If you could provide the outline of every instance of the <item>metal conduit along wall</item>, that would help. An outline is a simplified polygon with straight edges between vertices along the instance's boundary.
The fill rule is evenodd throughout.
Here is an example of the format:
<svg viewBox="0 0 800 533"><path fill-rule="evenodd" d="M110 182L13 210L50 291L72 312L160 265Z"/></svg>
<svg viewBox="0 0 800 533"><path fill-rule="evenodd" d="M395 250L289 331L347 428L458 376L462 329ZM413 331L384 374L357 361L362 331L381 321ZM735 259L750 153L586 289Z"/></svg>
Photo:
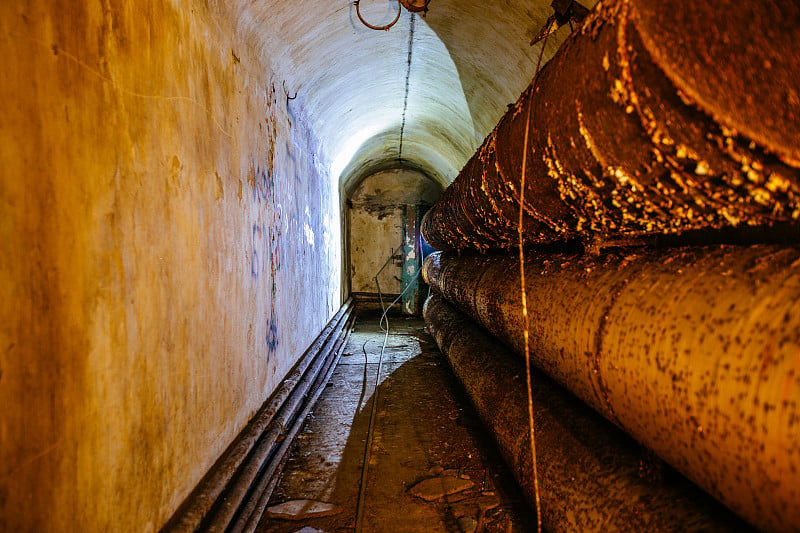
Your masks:
<svg viewBox="0 0 800 533"><path fill-rule="evenodd" d="M549 243L573 239L608 241L704 229L791 223L800 219L800 93L796 81L800 73L800 54L795 52L800 36L800 6L794 0L757 1L710 0L706 1L614 0L601 3L514 104L423 221L423 236L439 250L508 248L516 244L520 195L524 197L524 238L526 243ZM527 137L525 191L519 191Z"/></svg>
<svg viewBox="0 0 800 533"><path fill-rule="evenodd" d="M535 374L532 395L536 434L536 445L543 527L547 532L601 531L748 531L748 526L695 486L673 472L664 473L645 455L642 447L566 391L541 374ZM462 313L434 292L426 303L424 312L427 325L470 397L484 423L493 433L504 458L511 468L531 505L535 508L535 494L528 427L528 401L523 363Z"/></svg>
<svg viewBox="0 0 800 533"><path fill-rule="evenodd" d="M595 256L543 255L532 253L526 256L526 288L532 363L756 527L766 531L800 531L800 355L800 247L750 246L701 247L656 251L646 249ZM523 325L521 316L519 265L515 257L466 257L437 253L425 260L424 277L430 286L519 353L523 353Z"/></svg>

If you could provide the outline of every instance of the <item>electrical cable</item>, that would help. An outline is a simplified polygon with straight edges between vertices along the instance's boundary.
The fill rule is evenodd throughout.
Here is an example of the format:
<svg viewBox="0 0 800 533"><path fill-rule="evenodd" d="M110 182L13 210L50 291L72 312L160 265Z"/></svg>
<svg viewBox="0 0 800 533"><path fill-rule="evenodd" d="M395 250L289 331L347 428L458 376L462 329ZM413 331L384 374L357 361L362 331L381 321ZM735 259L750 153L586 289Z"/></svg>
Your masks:
<svg viewBox="0 0 800 533"><path fill-rule="evenodd" d="M532 391L532 377L529 344L529 336L525 271L523 222L526 168L529 133L533 104L529 101L525 127L520 186L518 235L520 270L520 285L523 323L524 351L526 366L526 377L528 400L529 433L533 474L537 527L537 533L541 533L542 527L540 493L535 442ZM537 62L535 74L531 86L534 87L540 71L541 63L549 32L545 37L541 47Z"/></svg>

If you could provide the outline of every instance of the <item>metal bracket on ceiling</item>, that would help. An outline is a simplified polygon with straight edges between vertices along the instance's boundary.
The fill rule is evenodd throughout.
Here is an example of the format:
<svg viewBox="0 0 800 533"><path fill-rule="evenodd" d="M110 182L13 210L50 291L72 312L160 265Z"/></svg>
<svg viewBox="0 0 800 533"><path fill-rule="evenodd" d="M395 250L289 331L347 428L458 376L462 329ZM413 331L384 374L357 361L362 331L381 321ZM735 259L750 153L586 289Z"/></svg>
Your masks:
<svg viewBox="0 0 800 533"><path fill-rule="evenodd" d="M422 12L427 13L430 0L399 0L402 5L410 12L415 13Z"/></svg>
<svg viewBox="0 0 800 533"><path fill-rule="evenodd" d="M553 0L551 3L554 13L550 15L543 26L530 42L531 46L535 45L549 35L556 31L565 24L569 24L571 29L573 22L577 24L582 22L588 15L590 10L581 4L576 0Z"/></svg>

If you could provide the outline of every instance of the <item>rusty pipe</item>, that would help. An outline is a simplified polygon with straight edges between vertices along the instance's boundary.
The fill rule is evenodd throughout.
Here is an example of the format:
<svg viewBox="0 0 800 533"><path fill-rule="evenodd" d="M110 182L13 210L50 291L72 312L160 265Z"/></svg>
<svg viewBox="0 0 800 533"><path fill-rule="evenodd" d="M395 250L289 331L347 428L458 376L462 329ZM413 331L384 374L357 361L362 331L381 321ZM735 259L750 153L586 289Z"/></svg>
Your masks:
<svg viewBox="0 0 800 533"><path fill-rule="evenodd" d="M759 245L747 248L728 246L610 252L600 256L531 253L526 256L526 290L529 315L530 351L534 364L753 525L765 531L800 531L800 357L800 248ZM427 258L423 273L428 284L515 350L523 353L523 325L520 309L519 265L514 258L496 256L466 257L437 253Z"/></svg>
<svg viewBox="0 0 800 533"><path fill-rule="evenodd" d="M669 470L664 475L662 466L656 462L633 440L542 374L534 373L532 393L543 527L547 532L596 531L603 529L615 531L747 531L747 525L684 478ZM424 310L426 325L464 387L484 424L494 436L502 455L531 505L536 507L528 429L528 404L524 365L505 348L435 292L426 302Z"/></svg>
<svg viewBox="0 0 800 533"><path fill-rule="evenodd" d="M701 230L794 223L800 219L800 92L795 81L800 73L800 55L794 51L800 38L800 6L792 0L734 2L730 0L691 1L619 0L600 3L583 25L567 41L510 109L421 223L425 240L439 250L508 248L518 243L517 222L521 195L525 214L524 243L539 244L579 239L586 241L616 241ZM523 152L527 150L525 191L520 192Z"/></svg>

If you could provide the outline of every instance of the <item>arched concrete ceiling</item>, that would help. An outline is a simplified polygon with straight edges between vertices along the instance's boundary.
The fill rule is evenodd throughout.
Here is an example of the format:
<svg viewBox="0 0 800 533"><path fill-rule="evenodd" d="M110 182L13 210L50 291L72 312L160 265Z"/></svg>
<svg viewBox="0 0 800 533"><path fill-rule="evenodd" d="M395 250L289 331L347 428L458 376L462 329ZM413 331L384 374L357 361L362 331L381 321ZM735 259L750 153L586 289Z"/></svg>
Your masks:
<svg viewBox="0 0 800 533"><path fill-rule="evenodd" d="M509 103L513 103L532 78L540 48L528 44L552 12L549 0L506 0L492 4L478 0L431 0L427 15L413 14L403 9L397 23L388 31L374 31L360 23L352 0L273 2L242 0L223 9L233 9L239 31L243 31L291 93L298 93L293 105L300 106L329 163L331 176L344 189L373 172L392 167L418 168L443 184L449 183L498 121ZM376 26L391 21L399 6L396 0L361 0L361 13L365 19ZM549 59L570 31L565 27L549 38L543 59Z"/></svg>

